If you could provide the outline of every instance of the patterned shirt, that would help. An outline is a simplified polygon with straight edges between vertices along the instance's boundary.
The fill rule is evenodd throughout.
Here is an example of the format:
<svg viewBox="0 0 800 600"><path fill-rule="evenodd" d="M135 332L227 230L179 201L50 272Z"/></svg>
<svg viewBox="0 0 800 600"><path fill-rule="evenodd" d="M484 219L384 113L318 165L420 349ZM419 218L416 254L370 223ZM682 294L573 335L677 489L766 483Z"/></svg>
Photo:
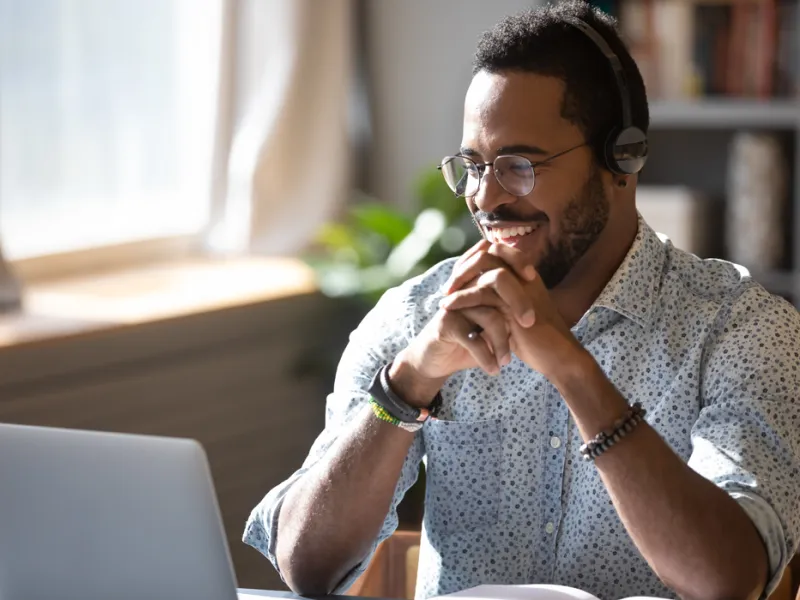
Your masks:
<svg viewBox="0 0 800 600"><path fill-rule="evenodd" d="M638 234L620 268L572 331L628 402L641 401L648 422L682 460L735 499L751 518L763 538L769 556L770 576L767 593L776 585L800 538L800 315L790 303L765 291L740 267L721 260L702 260L678 249L640 219ZM416 596L422 598L484 584L554 583L582 588L604 600L637 595L676 597L655 575L628 535L594 466L578 454L582 440L562 396L545 378L515 357L496 377L474 368L451 375L442 389L444 404L439 420L429 420L417 434L405 462L391 508L372 550L397 528L396 506L417 477L419 461L426 466L426 494ZM367 389L375 372L411 341L435 313L454 263L452 258L385 294L352 334L339 366L334 389L327 402L326 425L301 468L264 498L249 518L243 538L274 563L278 515L287 490L326 451L368 401ZM366 568L371 554L335 590L343 593Z"/></svg>

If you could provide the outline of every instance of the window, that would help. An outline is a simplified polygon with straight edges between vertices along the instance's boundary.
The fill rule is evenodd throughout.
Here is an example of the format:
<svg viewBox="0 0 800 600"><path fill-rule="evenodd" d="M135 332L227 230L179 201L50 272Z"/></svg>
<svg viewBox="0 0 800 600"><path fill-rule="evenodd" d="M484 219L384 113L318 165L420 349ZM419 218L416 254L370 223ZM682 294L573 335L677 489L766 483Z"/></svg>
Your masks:
<svg viewBox="0 0 800 600"><path fill-rule="evenodd" d="M210 212L210 192L223 0L0 0L0 236L6 256L12 259L32 257L132 241L198 233L205 227Z"/></svg>

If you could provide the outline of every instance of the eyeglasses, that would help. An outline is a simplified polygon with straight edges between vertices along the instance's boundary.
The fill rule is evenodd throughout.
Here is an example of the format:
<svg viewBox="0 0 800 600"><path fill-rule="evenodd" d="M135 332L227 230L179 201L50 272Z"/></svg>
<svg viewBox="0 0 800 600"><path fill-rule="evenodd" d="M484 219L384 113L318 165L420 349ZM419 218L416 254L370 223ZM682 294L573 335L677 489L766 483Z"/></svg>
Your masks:
<svg viewBox="0 0 800 600"><path fill-rule="evenodd" d="M457 197L472 196L478 192L483 175L488 167L492 167L497 181L508 193L518 197L527 195L532 191L535 181L534 171L535 167L553 160L587 144L585 142L537 162L532 162L524 157L516 155L503 155L496 157L493 162L479 164L464 155L448 156L444 158L438 168L442 173L447 184Z"/></svg>

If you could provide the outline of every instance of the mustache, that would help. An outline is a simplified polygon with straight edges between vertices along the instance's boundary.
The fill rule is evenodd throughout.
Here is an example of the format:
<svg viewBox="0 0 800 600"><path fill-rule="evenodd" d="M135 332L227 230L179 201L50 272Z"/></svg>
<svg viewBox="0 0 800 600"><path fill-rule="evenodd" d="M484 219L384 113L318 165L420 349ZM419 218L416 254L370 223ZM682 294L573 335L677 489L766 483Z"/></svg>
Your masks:
<svg viewBox="0 0 800 600"><path fill-rule="evenodd" d="M521 216L515 214L511 211L500 209L490 212L478 210L473 213L473 217L478 223L490 225L496 222L508 221L526 223L540 223L550 221L545 213L539 212L533 215Z"/></svg>

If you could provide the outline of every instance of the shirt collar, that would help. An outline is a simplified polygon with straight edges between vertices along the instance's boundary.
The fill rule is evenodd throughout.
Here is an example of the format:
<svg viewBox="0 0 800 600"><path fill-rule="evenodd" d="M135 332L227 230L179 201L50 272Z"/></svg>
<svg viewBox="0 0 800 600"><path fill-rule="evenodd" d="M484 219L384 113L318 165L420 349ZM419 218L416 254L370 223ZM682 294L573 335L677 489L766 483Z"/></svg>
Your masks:
<svg viewBox="0 0 800 600"><path fill-rule="evenodd" d="M595 302L593 307L604 307L632 320L643 327L647 327L651 322L662 279L662 272L666 258L666 246L639 214L637 234L624 259Z"/></svg>

